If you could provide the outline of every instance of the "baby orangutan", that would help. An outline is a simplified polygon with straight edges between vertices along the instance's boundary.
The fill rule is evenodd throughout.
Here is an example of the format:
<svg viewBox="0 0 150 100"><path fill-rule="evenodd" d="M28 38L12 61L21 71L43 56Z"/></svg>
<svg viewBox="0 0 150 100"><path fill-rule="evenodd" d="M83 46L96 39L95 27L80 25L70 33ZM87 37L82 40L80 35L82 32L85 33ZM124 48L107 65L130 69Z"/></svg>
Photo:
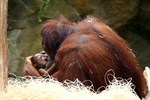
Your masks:
<svg viewBox="0 0 150 100"><path fill-rule="evenodd" d="M47 75L46 70L50 68L48 67L51 66L53 62L49 57L47 53L45 51L41 51L41 52L29 57L26 57L31 60L31 62L32 66L29 67L32 68L33 67L34 68L38 71L36 75L40 76L38 75L40 74L40 75L45 76ZM26 72L26 75L30 75L35 72L29 72L32 70L29 71L26 69L27 65L25 62L24 68L23 72L24 71L25 74ZM38 74L38 72L39 72L39 74ZM34 76L33 74L32 76Z"/></svg>
<svg viewBox="0 0 150 100"><path fill-rule="evenodd" d="M34 67L38 70L41 68L46 69L47 69L49 59L47 53L46 55L45 51L43 51L41 52L36 54L31 57L31 61Z"/></svg>

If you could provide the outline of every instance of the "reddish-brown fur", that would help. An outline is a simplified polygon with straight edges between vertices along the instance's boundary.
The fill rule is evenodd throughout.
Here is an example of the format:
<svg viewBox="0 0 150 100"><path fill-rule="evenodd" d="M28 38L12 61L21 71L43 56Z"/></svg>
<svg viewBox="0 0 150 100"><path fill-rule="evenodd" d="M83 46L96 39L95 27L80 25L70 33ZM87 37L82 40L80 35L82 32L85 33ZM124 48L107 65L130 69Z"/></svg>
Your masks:
<svg viewBox="0 0 150 100"><path fill-rule="evenodd" d="M67 19L62 18L58 20L48 20L43 26L41 32L42 40L42 44L43 48L53 60L54 58L56 53L58 48L59 48L60 45L68 35L72 33L77 31L78 30L74 27L72 27L76 24L74 23L73 23L67 20Z"/></svg>
<svg viewBox="0 0 150 100"><path fill-rule="evenodd" d="M119 37L116 33L105 24L97 19L97 18L90 17L82 21L77 24L73 24L67 20L63 21L52 20L47 22L43 27L42 32L43 41L42 43L45 50L54 60L55 66L51 73L52 76L56 78L60 81L64 81L66 79L73 80L77 78L81 81L89 80L93 83L94 87L95 90L102 86L106 86L107 84L105 81L105 77L104 77L107 71L111 69L115 72L115 76L125 78L125 79L132 78L132 81L135 85L135 90L140 97L145 97L147 90L146 83L142 73L142 71L134 57L131 51L126 44L123 39ZM85 81L85 85L89 85L89 83Z"/></svg>

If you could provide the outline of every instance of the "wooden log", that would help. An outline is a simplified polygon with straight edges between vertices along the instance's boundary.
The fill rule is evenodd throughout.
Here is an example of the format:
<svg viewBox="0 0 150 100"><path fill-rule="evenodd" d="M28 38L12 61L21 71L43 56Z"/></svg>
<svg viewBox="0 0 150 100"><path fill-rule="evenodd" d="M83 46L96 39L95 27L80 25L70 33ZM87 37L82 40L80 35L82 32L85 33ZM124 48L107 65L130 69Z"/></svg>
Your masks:
<svg viewBox="0 0 150 100"><path fill-rule="evenodd" d="M8 60L7 56L8 58L7 47L8 49L7 44L7 8L8 0L0 0L0 91L3 91L4 90L6 85L7 85L8 69Z"/></svg>

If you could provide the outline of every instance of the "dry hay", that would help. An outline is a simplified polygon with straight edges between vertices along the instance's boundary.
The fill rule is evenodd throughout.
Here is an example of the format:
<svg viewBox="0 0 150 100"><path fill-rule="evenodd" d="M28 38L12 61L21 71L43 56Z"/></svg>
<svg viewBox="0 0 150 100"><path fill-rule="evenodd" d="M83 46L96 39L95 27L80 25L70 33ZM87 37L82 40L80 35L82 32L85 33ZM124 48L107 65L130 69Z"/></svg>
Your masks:
<svg viewBox="0 0 150 100"><path fill-rule="evenodd" d="M66 80L64 83L61 83L51 77L47 78L37 78L37 79L30 77L30 79L27 79L23 77L20 78L18 76L16 79L12 78L8 80L8 85L6 88L6 90L0 93L0 99L3 100L130 100L140 100L138 96L137 96L135 92L131 87L135 86L131 83L131 80L118 79L114 78L114 79L106 88L105 86L105 90L101 92L97 91L91 91L92 89L92 85L90 86L84 86L78 79L73 82L73 81Z"/></svg>

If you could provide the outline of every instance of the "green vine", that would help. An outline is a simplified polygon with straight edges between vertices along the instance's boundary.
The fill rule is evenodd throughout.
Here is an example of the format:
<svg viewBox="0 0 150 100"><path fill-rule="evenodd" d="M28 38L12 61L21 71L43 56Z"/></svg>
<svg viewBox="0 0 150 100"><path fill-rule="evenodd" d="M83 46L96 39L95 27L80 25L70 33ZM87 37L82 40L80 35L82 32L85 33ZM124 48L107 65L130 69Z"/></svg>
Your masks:
<svg viewBox="0 0 150 100"><path fill-rule="evenodd" d="M48 5L50 1L51 0L41 0L41 2L38 13L38 22L42 22L43 20L41 18L44 14L48 7Z"/></svg>

